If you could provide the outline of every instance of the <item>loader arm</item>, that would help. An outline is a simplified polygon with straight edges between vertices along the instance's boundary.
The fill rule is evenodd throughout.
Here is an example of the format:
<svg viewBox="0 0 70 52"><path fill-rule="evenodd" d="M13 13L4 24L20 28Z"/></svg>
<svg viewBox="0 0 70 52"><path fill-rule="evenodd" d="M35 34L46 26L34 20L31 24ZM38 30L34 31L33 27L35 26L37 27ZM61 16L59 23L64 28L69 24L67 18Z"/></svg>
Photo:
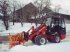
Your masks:
<svg viewBox="0 0 70 52"><path fill-rule="evenodd" d="M30 41L31 39L38 35L44 35L46 31L46 26L47 25L43 24L41 25L35 29L34 28L34 32L33 30L29 36Z"/></svg>

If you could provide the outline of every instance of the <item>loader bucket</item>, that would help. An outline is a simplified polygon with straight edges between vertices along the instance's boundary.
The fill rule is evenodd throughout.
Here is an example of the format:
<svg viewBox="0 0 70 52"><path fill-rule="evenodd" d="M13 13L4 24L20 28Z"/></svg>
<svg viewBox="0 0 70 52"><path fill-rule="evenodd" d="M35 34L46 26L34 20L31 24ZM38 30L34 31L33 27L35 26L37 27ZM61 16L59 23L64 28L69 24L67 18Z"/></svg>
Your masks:
<svg viewBox="0 0 70 52"><path fill-rule="evenodd" d="M8 37L9 42L9 46L12 47L19 44L24 43L25 43L25 41L23 37L24 35L24 33L18 33L16 34L12 35L14 34L9 34Z"/></svg>

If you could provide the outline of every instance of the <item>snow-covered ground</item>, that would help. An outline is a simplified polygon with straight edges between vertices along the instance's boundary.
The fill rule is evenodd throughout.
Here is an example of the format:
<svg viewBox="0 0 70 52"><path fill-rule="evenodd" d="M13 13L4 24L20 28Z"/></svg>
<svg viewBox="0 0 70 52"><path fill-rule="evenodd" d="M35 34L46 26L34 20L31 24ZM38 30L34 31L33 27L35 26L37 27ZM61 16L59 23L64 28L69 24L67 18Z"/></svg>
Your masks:
<svg viewBox="0 0 70 52"><path fill-rule="evenodd" d="M35 45L30 41L25 43L26 46L22 45L17 45L13 47L9 50L7 52L70 52L70 24L66 24L66 30L67 34L66 39L62 40L61 43L49 43L49 42L45 45L40 45L42 46ZM23 26L23 28L20 23L15 23L14 27L11 21L10 25L9 30L5 30L5 29L2 22L0 22L0 34L3 35L7 35L7 33L15 33L13 34L18 33L19 33L23 31L26 31L32 27L30 26L35 26L36 29L36 27L34 23L31 24L29 23L24 23ZM1 49L0 52L2 52ZM7 51L3 51L5 52ZM39 25L38 24L38 26L39 26ZM1 46L1 45L0 44L0 46ZM4 48L5 48L5 47L4 46Z"/></svg>
<svg viewBox="0 0 70 52"><path fill-rule="evenodd" d="M67 43L58 43L60 44L56 43L51 43L44 45L39 46L35 45L26 47L27 46L20 45L14 46L16 47L11 48L9 52L70 52L70 42L65 42Z"/></svg>

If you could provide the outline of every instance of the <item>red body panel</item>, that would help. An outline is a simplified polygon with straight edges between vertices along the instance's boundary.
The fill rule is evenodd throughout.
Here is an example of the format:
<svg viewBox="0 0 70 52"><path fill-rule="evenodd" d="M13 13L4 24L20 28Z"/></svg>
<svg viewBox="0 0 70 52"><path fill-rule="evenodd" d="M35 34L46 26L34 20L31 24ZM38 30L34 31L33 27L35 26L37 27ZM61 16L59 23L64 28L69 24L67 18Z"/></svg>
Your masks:
<svg viewBox="0 0 70 52"><path fill-rule="evenodd" d="M46 37L49 39L54 39L54 36L52 35L47 35Z"/></svg>
<svg viewBox="0 0 70 52"><path fill-rule="evenodd" d="M61 34L60 37L62 39L64 39L66 36L66 34Z"/></svg>

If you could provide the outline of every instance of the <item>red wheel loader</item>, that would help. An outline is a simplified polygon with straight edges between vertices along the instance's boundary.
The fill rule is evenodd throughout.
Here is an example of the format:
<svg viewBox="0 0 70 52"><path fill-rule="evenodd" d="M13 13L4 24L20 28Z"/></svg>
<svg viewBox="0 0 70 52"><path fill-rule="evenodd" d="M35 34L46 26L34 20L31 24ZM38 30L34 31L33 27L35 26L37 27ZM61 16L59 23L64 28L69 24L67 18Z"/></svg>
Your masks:
<svg viewBox="0 0 70 52"><path fill-rule="evenodd" d="M66 29L65 22L63 18L55 18L51 17L53 18L47 18L47 22L44 24L42 24L36 28L35 29L33 25L32 28L31 28L26 32L19 33L17 37L17 34L15 37L15 35L11 35L8 37L12 39L10 40L12 43L13 39L14 38L15 38L14 42L16 41L21 42L19 44L22 42L26 42L26 41L30 40L35 44L39 45L43 45L47 43L48 41L51 42L58 43L63 39L66 37ZM13 44L17 45L16 44L16 43ZM10 37L12 36L13 38ZM21 41L21 40L22 40L23 41Z"/></svg>
<svg viewBox="0 0 70 52"><path fill-rule="evenodd" d="M46 44L48 40L50 42L58 43L63 39L66 37L66 29L65 22L63 18L55 18L51 17L53 18L48 18L46 24L43 24L36 28L35 29L33 25L32 28L27 31L29 32L24 32L24 36L23 34L24 37L22 37L26 40L25 41L31 40L34 44L41 45ZM31 30L32 30L30 34L29 31Z"/></svg>

